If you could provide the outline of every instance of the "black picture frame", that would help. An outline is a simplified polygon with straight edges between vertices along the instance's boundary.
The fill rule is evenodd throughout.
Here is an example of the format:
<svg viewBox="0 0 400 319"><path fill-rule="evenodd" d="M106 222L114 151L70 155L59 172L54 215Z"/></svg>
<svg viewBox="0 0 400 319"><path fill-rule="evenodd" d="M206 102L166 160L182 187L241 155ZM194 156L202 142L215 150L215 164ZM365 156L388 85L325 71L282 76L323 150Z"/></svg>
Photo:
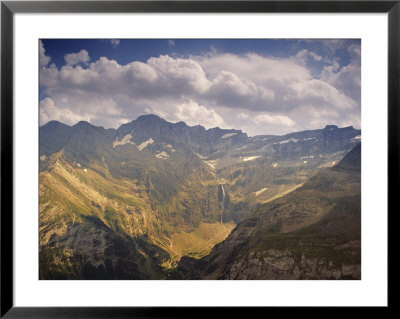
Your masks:
<svg viewBox="0 0 400 319"><path fill-rule="evenodd" d="M125 307L108 308L94 307L81 308L77 307L54 308L40 307L27 308L14 306L13 297L13 140L13 20L15 13L114 13L125 12L200 13L240 12L253 13L260 12L279 13L388 13L388 19L388 161L388 226L388 233L393 234L389 227L394 227L390 213L398 212L397 190L399 185L399 160L400 128L399 122L400 81L400 1L358 1L1 1L1 217L0 221L1 225L1 317L10 318L137 318L169 318L203 316L209 313L218 316L227 315L225 308L213 308L169 307L165 308ZM236 315L249 316L249 308L234 309ZM290 307L289 311L300 315L307 309ZM388 307L382 307L388 310L392 304L389 296Z"/></svg>

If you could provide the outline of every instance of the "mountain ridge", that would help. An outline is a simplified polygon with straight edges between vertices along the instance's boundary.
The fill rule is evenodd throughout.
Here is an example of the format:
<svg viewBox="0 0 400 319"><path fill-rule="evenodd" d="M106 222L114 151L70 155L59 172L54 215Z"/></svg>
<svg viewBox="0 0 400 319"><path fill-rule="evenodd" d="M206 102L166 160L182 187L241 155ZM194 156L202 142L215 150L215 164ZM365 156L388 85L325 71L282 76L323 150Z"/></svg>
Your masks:
<svg viewBox="0 0 400 319"><path fill-rule="evenodd" d="M139 116L135 119L129 122L122 124L116 128L105 128L102 126L93 124L85 120L81 120L76 123L72 125L69 125L57 120L51 120L44 124L39 126L39 129L49 125L52 126L60 124L64 126L71 127L77 126L78 124L82 125L82 124L94 127L101 128L105 130L117 130L124 126L128 125L136 121L148 121L148 119L156 120L165 123L181 126L185 126L191 128L200 128L201 130L208 131L218 130L225 131L232 131L239 132L243 133L242 130L232 128L228 129L229 128L212 127L207 129L203 126L199 124L191 126L186 124L184 121L170 122L154 114L144 114ZM341 127L341 128L336 125L331 124L327 124L323 129L305 130L292 132L284 134L266 134L260 134L252 136L249 136L249 138L253 138L269 136L273 136L275 137L291 135L291 134L304 133L321 130L319 131L334 129L353 129L358 131L362 131L360 129L356 129L352 126Z"/></svg>
<svg viewBox="0 0 400 319"><path fill-rule="evenodd" d="M259 207L247 218L236 226L227 239L215 246L210 254L197 261L189 257L182 257L173 279L361 279L361 186L360 182L361 166L361 143L359 143L337 164L331 168L326 168L315 175L300 188L282 198Z"/></svg>
<svg viewBox="0 0 400 319"><path fill-rule="evenodd" d="M173 269L183 255L201 259L210 252L213 246L226 238L234 227L265 203L293 192L325 167L333 166L361 140L361 131L351 127L341 128L331 125L322 129L296 132L281 136L267 136L249 137L240 130L213 128L207 130L200 125L188 126L184 122L171 123L153 115L145 115L116 129L107 129L82 122L69 126L53 120L39 128L40 228L40 245L43 257L41 267L55 270L43 273L42 278L54 278L60 276L59 270L66 269L67 278L87 278L89 268L89 276L99 276L125 278L164 278L166 270ZM97 226L106 239L101 241L96 233ZM76 245L67 238L73 238L83 246ZM81 232L88 232L87 241ZM85 269L85 260L91 262ZM156 253L163 258L151 257Z"/></svg>

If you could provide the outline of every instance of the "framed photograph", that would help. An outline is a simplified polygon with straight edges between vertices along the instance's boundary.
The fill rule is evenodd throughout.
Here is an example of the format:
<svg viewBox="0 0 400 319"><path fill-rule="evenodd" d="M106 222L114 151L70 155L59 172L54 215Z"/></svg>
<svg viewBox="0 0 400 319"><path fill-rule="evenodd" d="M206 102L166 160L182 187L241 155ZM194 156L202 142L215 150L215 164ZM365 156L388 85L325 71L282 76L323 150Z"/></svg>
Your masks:
<svg viewBox="0 0 400 319"><path fill-rule="evenodd" d="M1 1L1 316L6 318L55 317L103 318L108 317L186 317L212 310L222 316L227 306L245 314L256 307L389 307L388 256L389 212L395 210L395 190L398 185L399 141L399 51L400 3L393 1Z"/></svg>

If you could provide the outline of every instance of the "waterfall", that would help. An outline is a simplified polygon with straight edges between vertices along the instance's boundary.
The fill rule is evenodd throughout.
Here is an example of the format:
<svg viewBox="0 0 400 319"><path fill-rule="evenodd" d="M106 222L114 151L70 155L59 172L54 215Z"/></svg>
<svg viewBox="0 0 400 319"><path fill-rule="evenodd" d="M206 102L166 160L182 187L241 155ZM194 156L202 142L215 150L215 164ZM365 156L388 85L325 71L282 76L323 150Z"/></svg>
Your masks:
<svg viewBox="0 0 400 319"><path fill-rule="evenodd" d="M222 207L220 215L221 221L222 224L223 222L222 215L225 199L225 192L224 187L225 186L221 185L222 193L223 197L222 195Z"/></svg>

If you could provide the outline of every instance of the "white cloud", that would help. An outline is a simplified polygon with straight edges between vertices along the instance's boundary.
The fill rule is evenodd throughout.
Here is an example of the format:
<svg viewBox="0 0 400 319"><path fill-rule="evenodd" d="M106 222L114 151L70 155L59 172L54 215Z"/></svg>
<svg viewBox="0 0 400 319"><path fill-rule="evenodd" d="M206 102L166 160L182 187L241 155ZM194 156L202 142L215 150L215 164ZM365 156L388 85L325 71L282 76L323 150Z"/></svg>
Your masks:
<svg viewBox="0 0 400 319"><path fill-rule="evenodd" d="M116 47L120 44L120 40L118 39L111 39L110 42L114 49Z"/></svg>
<svg viewBox="0 0 400 319"><path fill-rule="evenodd" d="M297 53L295 57L301 64L306 65L308 61L310 58L316 61L321 61L322 59L322 57L314 52L303 49Z"/></svg>
<svg viewBox="0 0 400 319"><path fill-rule="evenodd" d="M40 102L40 120L41 126L51 120L56 120L61 122L65 124L71 125L75 124L80 121L84 120L89 121L93 118L87 114L77 114L68 109L61 109L56 107L53 100L47 97Z"/></svg>
<svg viewBox="0 0 400 319"><path fill-rule="evenodd" d="M293 98L293 102L298 101L299 105L309 104L312 105L317 105L321 107L349 110L355 108L357 105L355 101L341 92L333 86L327 83L317 79L313 79L308 81L295 83L291 87L295 90L295 95Z"/></svg>
<svg viewBox="0 0 400 319"><path fill-rule="evenodd" d="M319 55L314 52L309 52L309 55L316 61L320 61L322 60L322 56Z"/></svg>
<svg viewBox="0 0 400 319"><path fill-rule="evenodd" d="M214 75L222 70L226 70L231 72L242 78L252 79L256 84L261 85L272 79L281 82L297 79L302 80L311 78L310 72L307 68L300 64L298 64L296 60L288 58L282 58L263 56L253 53L247 54L242 56L224 53L226 54L218 54L210 56L201 56L196 58L202 66L206 72Z"/></svg>
<svg viewBox="0 0 400 319"><path fill-rule="evenodd" d="M245 113L241 112L243 113L239 113L237 116L237 118L243 120L247 120L249 118L249 114Z"/></svg>
<svg viewBox="0 0 400 319"><path fill-rule="evenodd" d="M361 49L359 45L351 44L347 49L351 57L350 63L341 67L337 61L335 61L331 64L327 66L322 70L321 75L321 80L340 90L344 94L348 96L353 97L356 103L360 104L361 95Z"/></svg>
<svg viewBox="0 0 400 319"><path fill-rule="evenodd" d="M86 64L90 59L88 52L86 50L82 49L82 50L76 53L74 53L66 54L64 57L65 61L68 66L73 66L80 63Z"/></svg>
<svg viewBox="0 0 400 319"><path fill-rule="evenodd" d="M173 58L167 55L163 55L157 58L150 58L147 63L157 74L160 80L157 84L163 89L171 90L171 92L177 92L180 94L184 93L188 94L195 93L202 93L208 90L210 83L201 65L192 59L187 59Z"/></svg>
<svg viewBox="0 0 400 319"><path fill-rule="evenodd" d="M40 120L41 126L51 120L57 120L66 124L71 125L82 120L90 122L93 124L108 127L117 127L123 123L129 122L123 115L122 109L118 107L115 101L106 96L97 94L88 94L84 92L71 91L67 89L58 89L53 92L53 98L47 97L40 101Z"/></svg>
<svg viewBox="0 0 400 319"><path fill-rule="evenodd" d="M173 40L168 40L168 45L170 48L175 47L175 41Z"/></svg>
<svg viewBox="0 0 400 319"><path fill-rule="evenodd" d="M218 127L222 127L226 125L222 117L212 108L208 108L204 106L200 105L195 102L191 100L183 101L175 105L172 105L168 108L148 108L148 113L153 113L160 116L169 121L174 122L182 121L191 126L201 124L207 128Z"/></svg>
<svg viewBox="0 0 400 319"><path fill-rule="evenodd" d="M259 124L273 124L287 126L291 127L295 125L295 122L288 117L289 116L281 115L273 115L264 113L262 114L256 115L252 120L254 123Z"/></svg>
<svg viewBox="0 0 400 319"><path fill-rule="evenodd" d="M39 60L40 66L47 66L51 59L50 57L45 55L45 50L43 46L43 44L41 40L39 40Z"/></svg>
<svg viewBox="0 0 400 319"><path fill-rule="evenodd" d="M228 128L240 128L251 134L280 134L296 130L318 128L327 124L348 123L351 118L355 124L359 122L360 114L360 46L355 45L347 47L352 59L349 64L340 66L336 61L325 65L320 75L314 76L307 67L306 59L328 62L313 51L301 50L296 55L286 58L278 58L254 54L238 55L214 52L200 56L182 57L178 58L167 55L152 57L145 62L135 61L121 66L117 61L102 57L91 63L87 50L65 55L66 65L60 68L48 64L40 69L40 82L44 89L43 93L50 98L53 103L43 102L43 119L49 119L52 115L60 119L62 111L71 116L70 122L78 117L90 118L92 122L107 127L115 127L124 121L131 120L146 112L154 113L171 121L184 121L190 125L200 124L207 127L218 126Z"/></svg>

